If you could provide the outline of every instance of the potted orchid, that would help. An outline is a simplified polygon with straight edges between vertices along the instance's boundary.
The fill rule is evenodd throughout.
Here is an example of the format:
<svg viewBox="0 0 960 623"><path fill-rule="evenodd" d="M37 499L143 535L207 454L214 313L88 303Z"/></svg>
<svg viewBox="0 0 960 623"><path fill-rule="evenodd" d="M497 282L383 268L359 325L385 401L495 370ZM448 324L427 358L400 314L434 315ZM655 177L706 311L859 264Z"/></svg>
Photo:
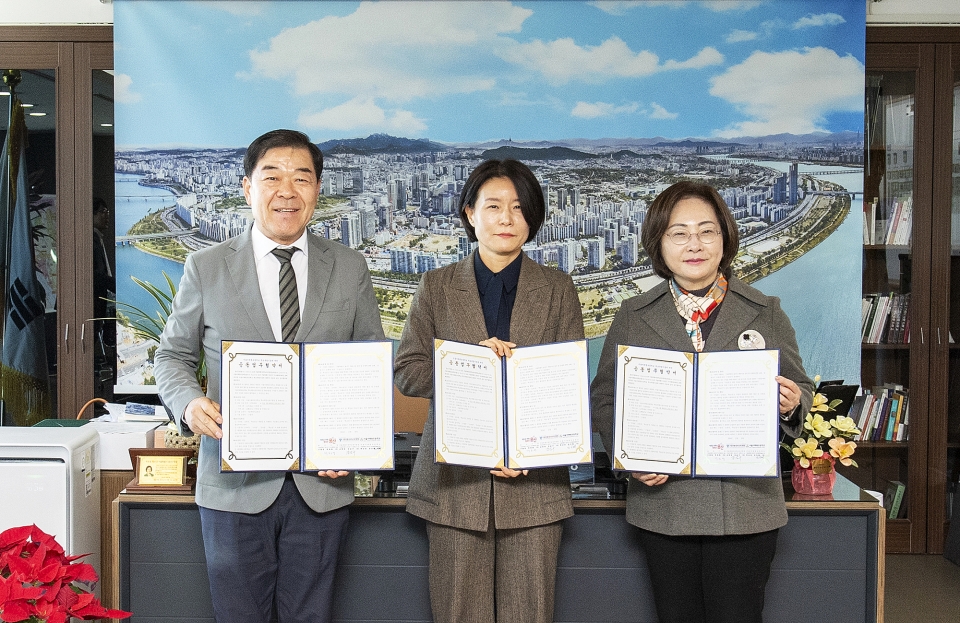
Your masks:
<svg viewBox="0 0 960 623"><path fill-rule="evenodd" d="M93 620L107 618L124 619L130 617L131 613L118 610L106 609L87 588L97 581L97 574L91 565L76 561L86 555L68 556L52 536L33 525L11 528L0 533L0 621L11 623L64 623L70 618Z"/></svg>
<svg viewBox="0 0 960 623"><path fill-rule="evenodd" d="M802 494L823 495L831 492L836 478L835 464L838 460L842 465L858 467L856 461L852 458L857 446L853 440L861 433L852 418L845 416L828 417L842 403L838 398L830 401L822 394L816 393L810 411L803 421L801 435L791 444L781 443L781 447L790 452L794 458L794 468L792 474L792 480L795 491Z"/></svg>

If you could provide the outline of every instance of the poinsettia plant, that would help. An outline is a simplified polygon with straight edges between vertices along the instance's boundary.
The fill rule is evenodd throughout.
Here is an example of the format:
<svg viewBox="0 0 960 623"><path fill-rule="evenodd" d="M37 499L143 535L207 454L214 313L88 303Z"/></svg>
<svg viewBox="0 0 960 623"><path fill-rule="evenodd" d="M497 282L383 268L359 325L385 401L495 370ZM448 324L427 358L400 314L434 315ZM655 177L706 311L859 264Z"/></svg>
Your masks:
<svg viewBox="0 0 960 623"><path fill-rule="evenodd" d="M64 623L71 617L86 620L95 620L105 618L125 619L131 616L129 612L107 609L83 585L91 586L98 578L93 566L77 561L87 555L68 556L52 536L33 525L11 528L0 533L0 620L9 623Z"/></svg>
<svg viewBox="0 0 960 623"><path fill-rule="evenodd" d="M792 445L784 443L779 444L786 450L790 451L802 468L816 468L821 461L828 462L831 470L833 460L839 461L842 465L859 467L852 457L858 445L853 441L861 432L852 418L845 416L838 416L828 419L830 413L835 411L842 401L840 399L828 400L824 394L816 393L810 411L805 417L802 427L801 436L794 440ZM828 460L825 455L833 458Z"/></svg>

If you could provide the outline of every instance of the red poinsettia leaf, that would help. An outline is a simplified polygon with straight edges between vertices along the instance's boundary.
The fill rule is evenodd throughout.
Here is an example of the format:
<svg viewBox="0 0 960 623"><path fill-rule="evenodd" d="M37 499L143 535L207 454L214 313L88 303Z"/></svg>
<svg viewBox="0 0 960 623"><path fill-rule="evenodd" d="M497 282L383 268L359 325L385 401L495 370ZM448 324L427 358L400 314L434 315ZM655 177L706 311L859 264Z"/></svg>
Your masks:
<svg viewBox="0 0 960 623"><path fill-rule="evenodd" d="M65 576L70 578L71 581L79 581L87 583L95 582L99 579L93 566L87 563L73 563L69 568Z"/></svg>
<svg viewBox="0 0 960 623"><path fill-rule="evenodd" d="M67 584L62 586L56 595L56 601L63 610L68 610L76 604L78 600L78 595L76 590L71 585Z"/></svg>
<svg viewBox="0 0 960 623"><path fill-rule="evenodd" d="M23 543L30 535L34 526L23 526L19 527L14 527L0 532L0 549L3 549Z"/></svg>
<svg viewBox="0 0 960 623"><path fill-rule="evenodd" d="M38 559L33 556L27 556L9 560L9 571L11 576L21 581L34 581L39 570Z"/></svg>
<svg viewBox="0 0 960 623"><path fill-rule="evenodd" d="M51 618L55 616L58 612L62 614L62 610L55 602L45 601L37 601L35 604L36 616L40 619L49 622Z"/></svg>
<svg viewBox="0 0 960 623"><path fill-rule="evenodd" d="M67 613L56 603L45 602L42 604L38 603L37 608L37 616L46 623L66 623L67 619Z"/></svg>
<svg viewBox="0 0 960 623"><path fill-rule="evenodd" d="M0 610L0 619L6 622L20 622L25 621L35 614L35 609L32 604L25 600L8 600L2 606L2 610Z"/></svg>
<svg viewBox="0 0 960 623"><path fill-rule="evenodd" d="M53 561L39 568L36 576L36 580L44 584L48 584L53 582L58 579L67 575L66 568L62 567L58 561Z"/></svg>
<svg viewBox="0 0 960 623"><path fill-rule="evenodd" d="M44 532L34 525L31 534L31 538L34 542L43 544L47 548L62 554L64 553L64 549L55 539L55 537Z"/></svg>
<svg viewBox="0 0 960 623"><path fill-rule="evenodd" d="M55 603L62 588L63 584L62 580L58 579L42 587L44 593L39 597L37 599L37 603Z"/></svg>
<svg viewBox="0 0 960 623"><path fill-rule="evenodd" d="M122 611L123 610L108 609L103 617L114 619L124 619L128 618L132 616L132 612Z"/></svg>

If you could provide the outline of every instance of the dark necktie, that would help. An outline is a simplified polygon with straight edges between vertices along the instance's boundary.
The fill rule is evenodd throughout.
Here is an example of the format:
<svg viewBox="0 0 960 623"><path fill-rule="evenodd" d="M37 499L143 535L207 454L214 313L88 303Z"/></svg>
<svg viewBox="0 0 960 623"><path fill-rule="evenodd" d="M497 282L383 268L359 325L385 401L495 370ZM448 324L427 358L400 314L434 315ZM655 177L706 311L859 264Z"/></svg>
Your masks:
<svg viewBox="0 0 960 623"><path fill-rule="evenodd" d="M278 247L271 252L280 260L279 283L279 294L282 338L282 342L293 342L300 326L300 314L296 276L291 261L292 255L298 249L294 248L283 249Z"/></svg>

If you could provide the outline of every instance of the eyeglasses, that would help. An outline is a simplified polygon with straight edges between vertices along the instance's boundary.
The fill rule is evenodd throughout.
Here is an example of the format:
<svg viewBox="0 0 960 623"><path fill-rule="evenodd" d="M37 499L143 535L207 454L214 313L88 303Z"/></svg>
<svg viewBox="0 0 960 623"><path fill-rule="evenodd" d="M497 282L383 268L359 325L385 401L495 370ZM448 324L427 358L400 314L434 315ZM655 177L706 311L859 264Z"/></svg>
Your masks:
<svg viewBox="0 0 960 623"><path fill-rule="evenodd" d="M669 239L673 243L678 246L687 244L695 235L702 244L711 244L718 240L721 236L721 232L717 229L707 228L694 233L684 230L678 230L665 234L665 238Z"/></svg>

